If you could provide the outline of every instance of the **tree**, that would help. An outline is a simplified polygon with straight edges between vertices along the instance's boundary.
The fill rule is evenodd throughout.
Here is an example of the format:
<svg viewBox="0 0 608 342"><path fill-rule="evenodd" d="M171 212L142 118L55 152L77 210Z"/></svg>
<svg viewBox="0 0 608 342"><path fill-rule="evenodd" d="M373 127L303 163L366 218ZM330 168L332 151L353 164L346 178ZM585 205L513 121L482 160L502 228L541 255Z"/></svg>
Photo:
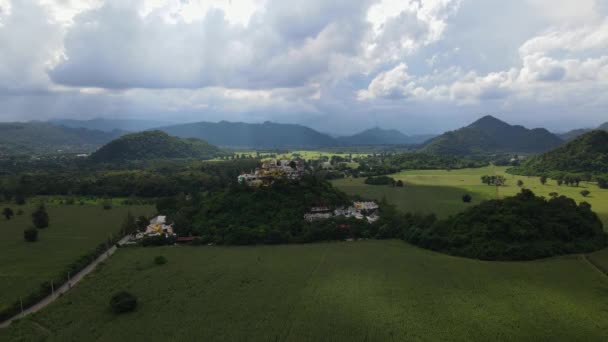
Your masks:
<svg viewBox="0 0 608 342"><path fill-rule="evenodd" d="M579 193L584 197L588 197L590 195L590 191L588 190L583 190Z"/></svg>
<svg viewBox="0 0 608 342"><path fill-rule="evenodd" d="M560 195L556 192L552 192L550 193L549 194L550 197L555 199L556 198Z"/></svg>
<svg viewBox="0 0 608 342"><path fill-rule="evenodd" d="M561 186L563 183L564 181L561 177L556 180L558 186Z"/></svg>
<svg viewBox="0 0 608 342"><path fill-rule="evenodd" d="M598 187L601 189L608 189L608 179L599 177L601 178L597 178Z"/></svg>
<svg viewBox="0 0 608 342"><path fill-rule="evenodd" d="M14 213L12 209L10 208L4 208L2 215L5 216L6 220L10 220L14 215Z"/></svg>
<svg viewBox="0 0 608 342"><path fill-rule="evenodd" d="M123 235L130 234L134 233L138 228L134 217L130 211L129 211L123 222L121 229Z"/></svg>
<svg viewBox="0 0 608 342"><path fill-rule="evenodd" d="M144 216L139 216L136 221L137 229L137 230L142 231L146 230L147 227L149 223L149 219Z"/></svg>
<svg viewBox="0 0 608 342"><path fill-rule="evenodd" d="M166 257L162 256L156 256L154 259L154 263L157 265L163 265L167 263L168 261Z"/></svg>
<svg viewBox="0 0 608 342"><path fill-rule="evenodd" d="M467 194L466 194L462 196L462 201L465 203L469 203L473 200L472 199L471 195Z"/></svg>
<svg viewBox="0 0 608 342"><path fill-rule="evenodd" d="M120 314L134 311L137 306L137 298L129 292L123 291L115 293L112 297L110 301L110 306L112 311L116 314Z"/></svg>
<svg viewBox="0 0 608 342"><path fill-rule="evenodd" d="M45 205L40 205L38 209L34 212L32 214L32 220L34 227L38 228L39 229L47 228L49 225L49 216L44 206Z"/></svg>
<svg viewBox="0 0 608 342"><path fill-rule="evenodd" d="M545 175L543 175L540 177L540 181L542 185L546 185L547 181L547 176Z"/></svg>
<svg viewBox="0 0 608 342"><path fill-rule="evenodd" d="M24 237L25 241L30 242L34 242L38 240L38 230L34 228L29 228L25 230L24 231Z"/></svg>
<svg viewBox="0 0 608 342"><path fill-rule="evenodd" d="M517 186L521 188L522 186L523 188L524 182L522 180L518 180L517 182Z"/></svg>
<svg viewBox="0 0 608 342"><path fill-rule="evenodd" d="M396 185L398 187L404 187L404 182L401 180L397 180Z"/></svg>
<svg viewBox="0 0 608 342"><path fill-rule="evenodd" d="M19 194L18 193L15 197L15 201L17 205L25 205L26 201L25 197L23 195Z"/></svg>

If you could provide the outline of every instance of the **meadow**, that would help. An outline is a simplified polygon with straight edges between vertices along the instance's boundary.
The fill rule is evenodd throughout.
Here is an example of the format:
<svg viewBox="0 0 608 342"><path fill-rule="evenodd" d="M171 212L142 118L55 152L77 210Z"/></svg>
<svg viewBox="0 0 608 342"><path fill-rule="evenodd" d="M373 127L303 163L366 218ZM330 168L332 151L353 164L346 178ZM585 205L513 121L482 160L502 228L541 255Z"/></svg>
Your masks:
<svg viewBox="0 0 608 342"><path fill-rule="evenodd" d="M38 289L42 282L49 281L61 273L66 267L81 256L90 252L101 243L111 236L119 233L123 221L129 210L135 215L149 215L153 213L153 206L115 206L110 210L104 210L101 205L64 205L48 204L54 202L46 198L50 221L50 226L45 229L39 230L39 241L32 243L24 242L23 233L24 229L31 227L31 214L36 206L33 202L24 206L5 203L0 203L0 210L9 206L16 213L20 208L24 214L14 216L10 221L0 216L0 231L2 235L0 242L0 310L18 300L20 296L24 297Z"/></svg>
<svg viewBox="0 0 608 342"><path fill-rule="evenodd" d="M402 188L384 186L366 185L363 178L346 178L333 181L334 186L351 195L356 195L379 200L385 198L403 212L436 213L440 219L456 214L481 201L515 195L521 190L517 185L518 180L522 180L524 187L539 195L549 198L549 194L553 192L572 198L578 202L586 201L591 204L593 209L601 218L608 230L608 189L599 189L595 183L581 182L580 187L558 186L555 180L549 179L546 184L542 185L538 177L519 176L506 173L506 167L489 166L485 168L453 170L417 170L405 171L389 176L397 180L402 180L406 185ZM482 184L480 178L484 175L503 175L507 180L506 186L496 187ZM465 194L470 194L474 200L468 204L463 202L461 197ZM585 198L580 192L586 189L592 193Z"/></svg>
<svg viewBox="0 0 608 342"><path fill-rule="evenodd" d="M201 341L323 341L469 340L512 341L565 340L604 341L608 333L608 278L582 256L577 255L527 262L487 262L453 257L420 249L399 241L360 241L303 245L241 247L191 247L125 248L66 295L41 312L22 319L0 333L1 341L64 340L134 341L194 340ZM140 304L135 312L119 316L111 314L108 303L112 294L120 290L128 290L137 296ZM169 261L164 265L154 265L153 257L164 255ZM597 256L600 262L608 262L605 254Z"/></svg>

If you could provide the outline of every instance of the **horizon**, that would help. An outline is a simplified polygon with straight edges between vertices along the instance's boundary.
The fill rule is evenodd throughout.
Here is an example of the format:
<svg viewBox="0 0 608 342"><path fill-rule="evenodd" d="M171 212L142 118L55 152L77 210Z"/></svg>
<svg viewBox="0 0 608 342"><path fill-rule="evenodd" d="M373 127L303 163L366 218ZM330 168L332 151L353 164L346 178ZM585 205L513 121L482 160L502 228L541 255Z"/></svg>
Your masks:
<svg viewBox="0 0 608 342"><path fill-rule="evenodd" d="M208 1L96 0L70 1L48 0L0 0L0 63L6 67L0 69L0 122L46 120L53 118L84 120L96 118L149 120L172 122L273 122L299 124L327 133L349 135L375 126L396 129L408 135L435 134L465 126L487 113L511 124L560 132L597 126L607 121L608 61L608 4L599 0L520 0L511 2L470 0L418 1L413 0L295 1L288 6L277 0L218 0Z"/></svg>

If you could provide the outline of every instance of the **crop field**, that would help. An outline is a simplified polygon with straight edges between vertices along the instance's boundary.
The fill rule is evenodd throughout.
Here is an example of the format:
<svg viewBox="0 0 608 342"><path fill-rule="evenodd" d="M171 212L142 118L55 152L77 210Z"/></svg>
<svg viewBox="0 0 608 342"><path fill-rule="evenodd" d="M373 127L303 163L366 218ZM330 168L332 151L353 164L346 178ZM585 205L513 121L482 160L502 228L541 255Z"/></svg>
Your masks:
<svg viewBox="0 0 608 342"><path fill-rule="evenodd" d="M108 262L70 292L41 312L28 317L0 332L0 340L101 341L143 340L148 341L183 340L216 341L352 341L441 340L524 341L555 340L604 341L608 333L608 277L600 272L581 256L569 256L529 262L485 262L448 256L420 249L399 241L360 241L301 245L242 247L188 247L128 248L121 250ZM139 305L135 312L116 316L109 311L109 300L114 292L126 289L138 297ZM169 261L164 265L154 265L153 257L164 255Z"/></svg>
<svg viewBox="0 0 608 342"><path fill-rule="evenodd" d="M0 309L14 302L21 296L26 296L38 288L42 282L47 281L56 276L79 257L91 251L112 234L117 234L128 211L136 215L148 215L153 213L152 206L117 206L110 210L103 210L101 205L94 206L90 205L47 205L47 209L50 219L50 226L45 229L39 230L39 241L32 243L25 242L23 236L24 229L31 227L31 215L35 205L19 206L0 203L0 210L6 207L11 207L15 213L19 209L23 210L23 214L14 216L9 222L0 216L0 231L2 235L0 242Z"/></svg>
<svg viewBox="0 0 608 342"><path fill-rule="evenodd" d="M582 182L579 187L558 186L555 180L549 179L546 185L542 185L538 177L517 176L506 173L506 167L496 167L490 166L486 168L454 170L450 171L442 170L422 170L406 171L390 176L397 180L402 180L406 183L404 188L394 188L390 186L382 186L366 185L363 178L354 179L349 178L332 181L334 185L346 193L380 200L384 197L402 211L409 212L436 213L440 218L455 214L480 201L514 195L520 191L516 181L522 180L525 188L532 190L535 194L547 197L553 192L572 198L579 202L585 201L591 204L593 209L602 219L608 230L608 189L599 189L595 183ZM504 175L508 180L506 186L496 187L482 184L480 178L484 175ZM461 198L464 194L470 194L473 199L471 204L463 203ZM586 188L592 193L587 197L583 197L580 192Z"/></svg>

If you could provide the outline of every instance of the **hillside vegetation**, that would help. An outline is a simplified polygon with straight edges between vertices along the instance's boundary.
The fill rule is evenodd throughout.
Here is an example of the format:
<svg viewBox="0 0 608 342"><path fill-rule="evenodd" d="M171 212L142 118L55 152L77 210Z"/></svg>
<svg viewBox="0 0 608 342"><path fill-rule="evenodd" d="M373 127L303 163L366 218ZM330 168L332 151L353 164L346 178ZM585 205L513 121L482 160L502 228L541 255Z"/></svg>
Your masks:
<svg viewBox="0 0 608 342"><path fill-rule="evenodd" d="M395 129L382 129L377 127L375 128L368 129L356 134L337 138L338 142L343 145L355 146L374 145L390 145L413 144L420 144L432 137L427 135L413 136L408 136Z"/></svg>
<svg viewBox="0 0 608 342"><path fill-rule="evenodd" d="M267 148L306 147L315 147L332 146L336 145L336 141L331 137L304 126L292 124L280 124L268 122L260 124L238 123L222 121L217 123L204 122L176 125L167 127L159 128L163 131L171 135L184 138L194 138L203 139L214 145L232 147Z"/></svg>
<svg viewBox="0 0 608 342"><path fill-rule="evenodd" d="M541 155L532 157L525 161L521 166L509 170L515 174L534 175L544 174L553 175L560 173L579 173L602 174L608 173L608 132L604 131L596 130L583 135L554 150Z"/></svg>
<svg viewBox="0 0 608 342"><path fill-rule="evenodd" d="M538 128L529 130L521 126L513 126L491 116L485 116L472 124L458 130L445 133L431 140L420 151L434 154L461 155L487 154L513 152L534 153L547 151L560 145L563 141L558 137L545 129Z"/></svg>
<svg viewBox="0 0 608 342"><path fill-rule="evenodd" d="M40 122L31 122L29 123L0 123L0 156L8 154L30 154L58 152L60 150L63 152L89 152L110 141L119 137L122 133L119 131L105 132L80 128L71 128Z"/></svg>
<svg viewBox="0 0 608 342"><path fill-rule="evenodd" d="M165 133L160 131L149 131L126 135L107 144L91 155L90 160L94 162L98 162L108 163L141 160L166 159L211 159L223 154L219 148L204 141L196 139L183 139L172 137Z"/></svg>
<svg viewBox="0 0 608 342"><path fill-rule="evenodd" d="M547 200L543 197L537 197L531 190L523 189L518 195L500 200L490 200L468 209L462 213L439 222L428 228L412 228L404 234L406 240L420 246L455 255L488 260L527 260L564 254L577 253L586 253L604 248L608 243L608 237L604 231L602 222L587 203L577 204L574 200L561 196Z"/></svg>

